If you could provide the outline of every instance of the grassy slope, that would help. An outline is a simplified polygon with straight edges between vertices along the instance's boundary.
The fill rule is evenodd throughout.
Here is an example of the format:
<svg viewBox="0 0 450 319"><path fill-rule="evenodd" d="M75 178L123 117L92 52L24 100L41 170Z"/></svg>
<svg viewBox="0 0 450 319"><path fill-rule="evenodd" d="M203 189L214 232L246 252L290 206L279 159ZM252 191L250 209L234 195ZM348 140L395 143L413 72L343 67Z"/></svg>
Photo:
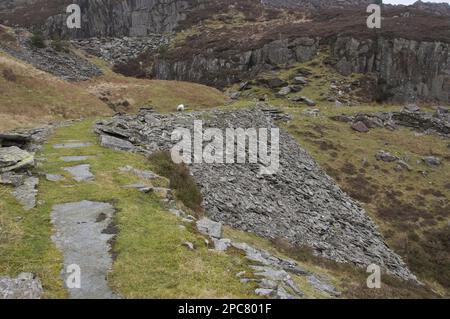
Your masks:
<svg viewBox="0 0 450 319"><path fill-rule="evenodd" d="M256 86L243 93L243 98L231 104L228 108L250 107L254 98L268 93L270 104L280 107L293 116L293 121L284 126L313 156L318 162L338 183L350 195L363 203L368 213L377 221L381 231L392 248L401 255L415 273L432 288L446 296L450 285L449 243L450 229L449 223L450 176L448 140L433 135L427 136L418 136L409 129L390 131L386 129L375 129L366 134L360 134L353 131L349 124L332 121L329 117L343 113L372 112L400 110L402 106L378 105L367 105L338 108L323 98L330 85L330 80L351 82L357 75L346 79L322 64L324 55L320 54L314 61L296 65L287 70L282 70L269 76L276 76L288 80L297 70L307 68L314 74L307 79L311 82L301 92L290 95L303 95L316 101L321 113L320 117L311 117L304 114L306 106L275 97L271 90ZM395 164L379 162L375 159L375 154L380 150L388 151L397 156L407 159L412 171L395 172ZM422 157L434 155L444 160L440 167L433 169L426 166L422 161ZM431 111L430 107L424 106L425 110Z"/></svg>
<svg viewBox="0 0 450 319"><path fill-rule="evenodd" d="M152 105L159 112L175 111L179 104L187 104L190 110L200 110L214 107L223 103L225 99L223 93L214 88L194 83L175 81L171 81L140 79L122 76L111 71L105 62L95 58L91 58L91 61L98 65L104 71L105 75L80 84L88 91L98 96L106 95L111 102L115 103L121 100L126 99L131 102L130 106L118 110L134 113L138 111L140 107Z"/></svg>
<svg viewBox="0 0 450 319"><path fill-rule="evenodd" d="M103 69L104 75L84 82L74 83L69 83L47 73L39 70L0 51L0 132L18 127L34 127L53 121L111 115L116 111L137 112L141 106L154 105L159 112L174 111L178 105L182 103L188 105L190 109L199 109L210 108L224 103L224 95L218 90L202 85L192 83L173 81L164 81L129 78L116 74L110 70L106 62L90 57L91 60ZM0 41L3 45L17 47L16 39L10 28L0 26ZM131 105L124 107L118 107L112 110L110 106L99 99L105 93L112 105L125 98ZM74 54L84 55L83 53L71 48Z"/></svg>

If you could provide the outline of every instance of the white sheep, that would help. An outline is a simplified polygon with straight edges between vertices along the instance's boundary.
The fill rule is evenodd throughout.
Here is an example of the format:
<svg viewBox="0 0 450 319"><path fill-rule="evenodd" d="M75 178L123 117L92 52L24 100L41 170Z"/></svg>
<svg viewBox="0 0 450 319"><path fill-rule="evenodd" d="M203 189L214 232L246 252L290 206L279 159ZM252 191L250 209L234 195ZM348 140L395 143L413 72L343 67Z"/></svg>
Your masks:
<svg viewBox="0 0 450 319"><path fill-rule="evenodd" d="M185 105L184 104L180 104L179 106L178 104L177 110L178 112L182 112L185 111Z"/></svg>

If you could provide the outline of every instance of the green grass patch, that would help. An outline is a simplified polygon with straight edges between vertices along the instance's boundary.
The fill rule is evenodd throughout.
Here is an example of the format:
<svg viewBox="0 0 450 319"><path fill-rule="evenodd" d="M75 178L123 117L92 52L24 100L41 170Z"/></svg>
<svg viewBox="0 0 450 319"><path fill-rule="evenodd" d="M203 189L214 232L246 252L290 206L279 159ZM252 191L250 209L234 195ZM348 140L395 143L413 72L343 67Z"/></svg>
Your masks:
<svg viewBox="0 0 450 319"><path fill-rule="evenodd" d="M47 159L39 166L39 171L64 175L66 180L54 183L41 179L38 198L40 204L36 209L25 214L12 197L1 195L0 224L5 231L1 233L0 274L14 275L21 271L32 271L42 279L47 298L60 298L67 297L60 275L61 255L51 242L52 226L50 222L51 207L56 204L86 200L110 202L118 209L115 220L119 231L114 246L115 263L109 278L109 283L113 290L126 298L253 298L255 286L251 284L242 284L235 274L243 270L249 270L247 262L241 254L232 251L226 254L213 252L191 225L187 224L185 230L180 226L183 222L168 212L160 198L155 194L144 194L136 190L122 188L123 185L140 182L138 178L130 174L120 172L118 168L127 165L140 169L150 170L152 166L144 156L106 149L98 145L97 138L92 131L93 120L86 120L70 126L59 128L45 146L39 156ZM86 155L92 156L88 161L95 176L95 181L77 184L62 168L79 164L61 162L60 156ZM66 142L70 140L79 140L85 142L93 142L93 146L80 149L53 149L52 145ZM196 249L191 251L183 245L184 240L195 244ZM16 216L24 217L20 222Z"/></svg>

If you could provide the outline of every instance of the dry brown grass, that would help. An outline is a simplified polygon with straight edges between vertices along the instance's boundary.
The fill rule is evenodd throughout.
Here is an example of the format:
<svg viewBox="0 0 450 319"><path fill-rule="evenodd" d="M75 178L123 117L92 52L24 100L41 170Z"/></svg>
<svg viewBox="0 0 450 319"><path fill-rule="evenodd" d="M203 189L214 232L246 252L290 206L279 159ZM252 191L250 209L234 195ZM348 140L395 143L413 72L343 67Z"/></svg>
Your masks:
<svg viewBox="0 0 450 319"><path fill-rule="evenodd" d="M152 105L159 112L168 112L176 110L177 105L182 104L188 105L190 110L198 110L216 107L223 104L225 100L224 94L220 91L214 88L199 84L187 82L140 79L125 76L112 72L108 67L105 62L97 59L90 60L101 67L105 74L102 76L80 84L90 92L100 98L106 97L109 103L116 103L121 100L126 99L132 101L131 105L120 111L131 112L137 112L140 107Z"/></svg>
<svg viewBox="0 0 450 319"><path fill-rule="evenodd" d="M0 71L2 75L0 78L0 131L11 129L20 126L32 126L41 125L53 121L111 114L111 110L106 105L93 95L76 85L61 80L44 72L38 70L32 66L16 60L5 54L0 53ZM8 74L14 74L15 81L4 77L5 72Z"/></svg>

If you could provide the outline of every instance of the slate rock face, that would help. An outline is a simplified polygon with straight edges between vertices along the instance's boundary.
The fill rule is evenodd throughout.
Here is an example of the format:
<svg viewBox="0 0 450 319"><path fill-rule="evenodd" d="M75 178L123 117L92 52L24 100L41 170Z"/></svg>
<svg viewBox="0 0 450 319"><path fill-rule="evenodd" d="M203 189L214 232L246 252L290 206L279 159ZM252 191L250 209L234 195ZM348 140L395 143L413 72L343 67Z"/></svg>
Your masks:
<svg viewBox="0 0 450 319"><path fill-rule="evenodd" d="M369 218L361 206L344 193L330 177L324 173L307 152L287 133L280 131L280 169L273 175L260 175L260 164L191 164L190 170L202 193L204 200L203 205L208 215L212 220L224 223L245 231L251 231L268 239L283 238L296 245L308 245L318 255L340 262L348 262L364 267L372 263L378 264L387 271L403 279L416 279L398 255L391 251L385 243L373 221ZM200 112L164 115L142 112L137 115L129 115L117 116L110 120L99 121L95 129L101 134L118 132L114 135L146 148L147 153L164 150L169 152L175 143L171 141L171 135L175 128L193 129L194 120L203 120L203 129L210 128L274 128L274 123L263 112L257 109L249 110Z"/></svg>
<svg viewBox="0 0 450 319"><path fill-rule="evenodd" d="M370 39L362 40L349 37L338 37L331 47L332 55L337 61L335 67L342 75L349 75L353 73L363 73L372 72L377 74L379 85L380 91L384 92L386 99L394 101L435 100L447 103L450 102L450 44L439 42L430 42L401 39L389 39L380 37L375 41Z"/></svg>
<svg viewBox="0 0 450 319"><path fill-rule="evenodd" d="M34 66L39 69L54 75L68 81L83 81L103 74L102 70L87 60L75 54L63 52L58 52L51 47L41 48L35 48L29 44L29 39L23 35L25 31L19 29L17 37L18 41L18 47L4 46L0 45L0 49L6 52L14 57L24 61Z"/></svg>

